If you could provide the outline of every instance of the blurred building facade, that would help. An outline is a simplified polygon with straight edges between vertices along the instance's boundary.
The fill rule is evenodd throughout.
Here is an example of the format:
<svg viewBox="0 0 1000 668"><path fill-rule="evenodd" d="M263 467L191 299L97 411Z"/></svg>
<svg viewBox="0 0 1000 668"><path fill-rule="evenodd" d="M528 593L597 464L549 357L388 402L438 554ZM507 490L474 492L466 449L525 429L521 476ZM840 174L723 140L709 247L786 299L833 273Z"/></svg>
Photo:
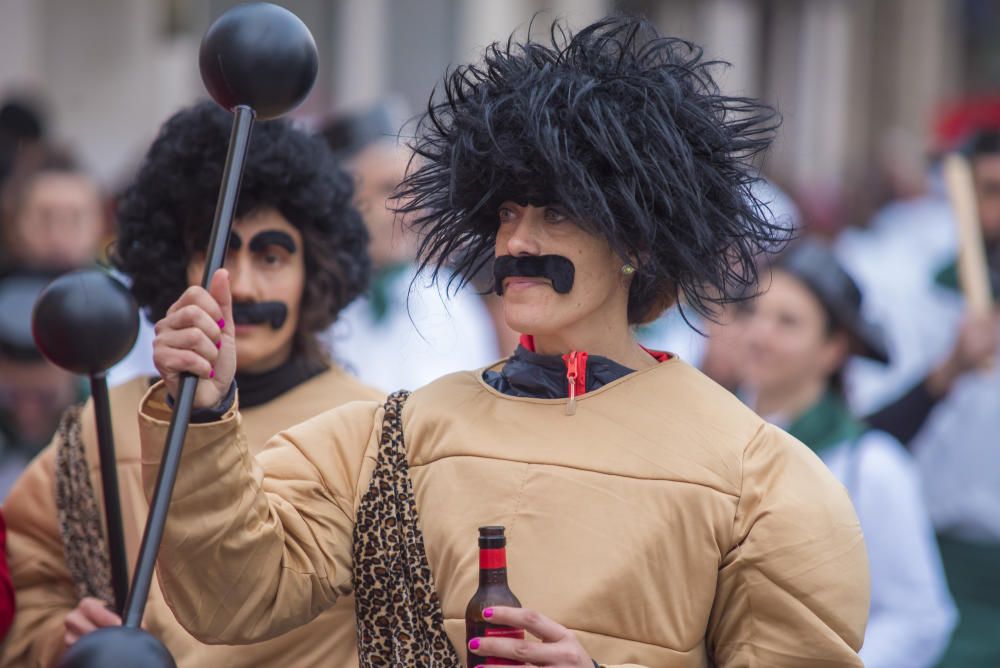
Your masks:
<svg viewBox="0 0 1000 668"><path fill-rule="evenodd" d="M777 106L785 119L780 139L764 165L768 174L789 191L815 198L850 199L861 187L870 189L884 162L919 165L934 111L941 102L994 80L983 68L969 70L968 61L993 41L975 38L987 23L997 27L1000 9L990 0L278 0L303 18L316 36L321 58L320 81L298 116L315 121L335 109L367 104L388 92L400 93L417 112L448 65L474 59L485 45L527 25L536 11L543 26L551 16L565 16L574 27L616 10L648 16L666 32L704 44L709 55L734 63L722 78L726 90L763 97ZM122 181L161 121L175 109L203 95L197 69L198 41L209 22L235 0L0 0L0 97L19 90L37 91L47 101L56 135L70 141L107 185Z"/></svg>

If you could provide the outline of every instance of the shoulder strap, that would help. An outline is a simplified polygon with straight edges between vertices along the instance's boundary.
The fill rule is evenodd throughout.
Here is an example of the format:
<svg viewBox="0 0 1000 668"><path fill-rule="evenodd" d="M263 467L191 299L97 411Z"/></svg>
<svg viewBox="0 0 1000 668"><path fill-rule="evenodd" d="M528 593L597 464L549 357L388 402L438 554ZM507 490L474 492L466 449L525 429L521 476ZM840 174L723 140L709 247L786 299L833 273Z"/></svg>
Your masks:
<svg viewBox="0 0 1000 668"><path fill-rule="evenodd" d="M408 468L401 416L408 392L400 391L391 395L386 402L378 455L370 484L359 505L354 532L353 560L359 658L361 668L380 666L418 666L432 668L460 668L461 663L444 630L444 617L425 549Z"/></svg>
<svg viewBox="0 0 1000 668"><path fill-rule="evenodd" d="M67 410L62 417L58 431L55 471L56 506L66 565L75 584L78 598L95 597L111 604L114 600L111 584L108 551L99 509L95 498L81 433L82 405L76 405Z"/></svg>

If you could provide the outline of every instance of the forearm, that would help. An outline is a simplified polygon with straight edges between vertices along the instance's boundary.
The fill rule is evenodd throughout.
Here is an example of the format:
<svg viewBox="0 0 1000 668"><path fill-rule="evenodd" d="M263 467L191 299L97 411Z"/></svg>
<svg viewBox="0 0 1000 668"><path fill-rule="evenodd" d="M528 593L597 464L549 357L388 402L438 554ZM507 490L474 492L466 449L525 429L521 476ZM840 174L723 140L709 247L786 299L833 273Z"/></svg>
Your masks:
<svg viewBox="0 0 1000 668"><path fill-rule="evenodd" d="M314 542L314 532L292 504L264 490L262 470L250 453L239 427L239 417L234 411L217 423L190 425L157 564L160 588L179 622L202 642L237 644L267 639L309 621L336 600L327 566L333 562ZM152 495L169 419L161 387L155 386L143 401L140 412L144 483L148 498ZM307 481L297 486L320 498L327 496L320 483Z"/></svg>
<svg viewBox="0 0 1000 668"><path fill-rule="evenodd" d="M943 381L935 380L933 375L922 379L896 400L864 419L873 428L888 433L905 445L919 432L927 418L943 394L934 389Z"/></svg>

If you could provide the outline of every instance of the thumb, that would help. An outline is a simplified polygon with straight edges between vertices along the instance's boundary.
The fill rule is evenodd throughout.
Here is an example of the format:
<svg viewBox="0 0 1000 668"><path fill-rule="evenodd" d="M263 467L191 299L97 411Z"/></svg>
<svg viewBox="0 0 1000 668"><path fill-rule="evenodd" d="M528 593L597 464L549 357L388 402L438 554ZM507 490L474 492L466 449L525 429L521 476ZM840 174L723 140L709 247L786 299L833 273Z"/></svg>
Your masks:
<svg viewBox="0 0 1000 668"><path fill-rule="evenodd" d="M225 322L224 330L232 331L234 324L232 310L232 302L228 270L223 268L216 271L212 278L209 289L210 295L214 298L221 308Z"/></svg>

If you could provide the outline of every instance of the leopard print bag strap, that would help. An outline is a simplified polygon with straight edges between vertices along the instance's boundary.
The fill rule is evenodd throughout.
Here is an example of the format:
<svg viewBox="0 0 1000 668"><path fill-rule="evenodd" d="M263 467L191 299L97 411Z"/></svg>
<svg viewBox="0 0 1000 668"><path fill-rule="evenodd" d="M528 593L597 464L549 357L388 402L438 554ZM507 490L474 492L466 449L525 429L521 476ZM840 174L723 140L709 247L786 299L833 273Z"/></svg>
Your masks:
<svg viewBox="0 0 1000 668"><path fill-rule="evenodd" d="M408 468L401 416L408 392L400 391L391 395L386 402L378 455L371 482L360 503L354 531L353 559L359 658L361 668L392 666L417 666L431 668L461 668L461 663L444 630L444 617L425 549Z"/></svg>
<svg viewBox="0 0 1000 668"><path fill-rule="evenodd" d="M69 408L64 414L59 425L55 469L55 486L56 504L66 566L73 581L79 598L94 597L110 603L114 601L107 545L101 516L91 481L89 467L81 434L81 421L82 405Z"/></svg>

